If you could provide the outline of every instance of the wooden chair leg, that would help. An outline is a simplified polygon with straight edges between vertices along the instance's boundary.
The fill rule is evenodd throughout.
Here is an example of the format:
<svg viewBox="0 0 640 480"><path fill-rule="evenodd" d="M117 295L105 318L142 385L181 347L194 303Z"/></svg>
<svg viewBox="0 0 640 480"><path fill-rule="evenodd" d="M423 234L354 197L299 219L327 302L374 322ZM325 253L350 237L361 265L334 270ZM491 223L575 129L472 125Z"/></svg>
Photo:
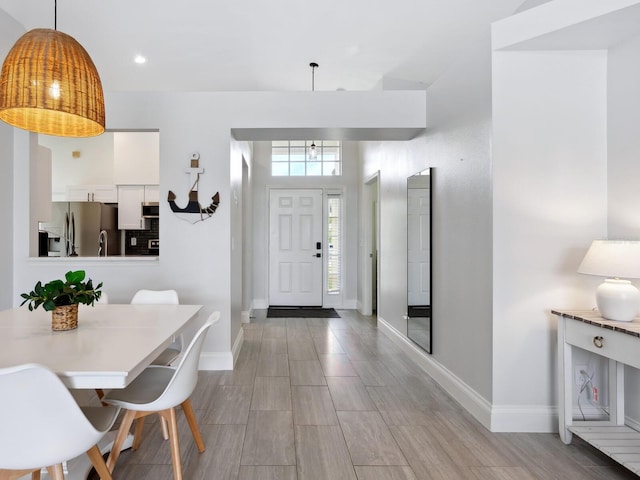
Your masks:
<svg viewBox="0 0 640 480"><path fill-rule="evenodd" d="M186 399L181 405L189 426L191 430L198 449L201 454L205 451L205 446L200 433L192 406L189 399Z"/></svg>
<svg viewBox="0 0 640 480"><path fill-rule="evenodd" d="M91 449L86 452L90 459L93 465L101 480L113 480L112 476L107 467L104 460L101 452L97 445L94 445Z"/></svg>
<svg viewBox="0 0 640 480"><path fill-rule="evenodd" d="M163 437L165 440L169 439L169 433L167 423L165 419L161 416L160 415L160 420L162 431Z"/></svg>
<svg viewBox="0 0 640 480"><path fill-rule="evenodd" d="M48 473L51 480L64 480L64 474L62 464L55 464L57 465L50 466L46 468Z"/></svg>
<svg viewBox="0 0 640 480"><path fill-rule="evenodd" d="M41 469L36 469L38 470L33 471L31 475L32 480L40 480L41 478Z"/></svg>
<svg viewBox="0 0 640 480"><path fill-rule="evenodd" d="M177 427L177 421L175 408L172 408L158 412L167 422L169 430L169 439L170 443L174 474L174 480L182 480L182 473L180 451Z"/></svg>
<svg viewBox="0 0 640 480"><path fill-rule="evenodd" d="M136 421L134 432L134 438L132 448L134 451L138 449L142 439L142 435L145 419L145 417L139 417Z"/></svg>
<svg viewBox="0 0 640 480"><path fill-rule="evenodd" d="M120 454L120 451L128 434L136 414L136 412L131 410L126 410L119 428L108 458L106 464L109 471L113 473L116 462Z"/></svg>
<svg viewBox="0 0 640 480"><path fill-rule="evenodd" d="M31 469L23 470L12 470L0 469L0 480L15 480L26 475L30 473L34 474L36 471ZM41 469L37 469L38 475Z"/></svg>
<svg viewBox="0 0 640 480"><path fill-rule="evenodd" d="M97 395L100 400L104 397L104 393L103 389L95 389L95 391ZM107 406L108 404L104 402L101 402L102 406Z"/></svg>

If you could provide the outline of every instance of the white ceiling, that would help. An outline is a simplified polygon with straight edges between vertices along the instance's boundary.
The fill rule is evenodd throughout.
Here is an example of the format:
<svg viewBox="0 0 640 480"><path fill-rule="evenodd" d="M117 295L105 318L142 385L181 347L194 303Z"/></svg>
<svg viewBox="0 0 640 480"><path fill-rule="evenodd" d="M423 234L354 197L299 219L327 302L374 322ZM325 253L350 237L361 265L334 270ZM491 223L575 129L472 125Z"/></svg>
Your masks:
<svg viewBox="0 0 640 480"><path fill-rule="evenodd" d="M58 0L57 28L77 39L90 54L99 71L105 91L290 91L311 89L311 60L320 64L315 73L315 90L371 90L385 77L430 84L466 46L488 35L490 23L514 13L524 0L270 0L186 0L170 2L162 0ZM0 7L27 29L54 27L54 0L0 0ZM133 56L141 53L149 59L143 66L134 64Z"/></svg>

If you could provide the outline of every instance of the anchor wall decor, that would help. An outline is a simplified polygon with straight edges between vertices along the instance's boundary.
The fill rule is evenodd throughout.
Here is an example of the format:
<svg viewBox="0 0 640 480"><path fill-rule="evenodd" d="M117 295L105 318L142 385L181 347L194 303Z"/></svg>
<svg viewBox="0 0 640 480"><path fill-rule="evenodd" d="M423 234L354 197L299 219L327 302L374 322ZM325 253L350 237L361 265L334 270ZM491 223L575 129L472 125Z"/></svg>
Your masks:
<svg viewBox="0 0 640 480"><path fill-rule="evenodd" d="M204 173L204 169L199 166L199 160L200 156L198 152L192 152L190 160L190 168L185 169L185 173L190 175L191 188L188 195L188 204L184 207L180 207L175 203L176 195L170 190L168 193L168 202L171 209L179 218L194 224L200 221L203 221L211 217L216 210L220 202L219 191L211 198L212 202L207 207L202 207L198 199L198 186L200 175Z"/></svg>

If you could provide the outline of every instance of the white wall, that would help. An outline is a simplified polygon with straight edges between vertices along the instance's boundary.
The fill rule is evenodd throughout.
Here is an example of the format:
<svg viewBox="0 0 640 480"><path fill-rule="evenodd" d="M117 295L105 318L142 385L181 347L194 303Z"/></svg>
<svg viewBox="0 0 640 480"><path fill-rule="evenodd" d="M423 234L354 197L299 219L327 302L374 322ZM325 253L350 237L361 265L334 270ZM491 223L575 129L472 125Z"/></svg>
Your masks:
<svg viewBox="0 0 640 480"><path fill-rule="evenodd" d="M13 195L13 129L0 121L0 163L3 173L0 177L0 204L5 205L12 205ZM13 267L12 250L13 252L13 233L11 228L4 228L0 230L0 283L3 287L0 291L0 309L5 309L11 307L13 303L13 293L11 288L5 288L12 285ZM4 225L11 225L13 222L13 212L11 208L0 209L0 222Z"/></svg>
<svg viewBox="0 0 640 480"><path fill-rule="evenodd" d="M433 230L432 234L433 270L433 355L427 358L456 382L460 382L486 405L491 399L491 333L492 329L491 298L490 78L490 47L488 33L441 78L427 89L428 111L428 130L426 135L410 142L367 144L362 146L363 164L362 178L366 179L380 169L380 295L378 301L378 316L406 335L406 321L401 318L406 312L406 178L426 167L433 167Z"/></svg>
<svg viewBox="0 0 640 480"><path fill-rule="evenodd" d="M406 180L408 176L429 166L424 150L424 138L421 137L412 141L404 142L363 142L360 146L362 161L361 181L369 179L379 171L378 186L378 197L379 201L378 290L377 308L378 318L386 322L406 336L406 322L403 318L407 311L407 297L406 286L407 282L406 253L407 238L406 201ZM361 204L366 207L361 210L361 225L369 225L368 218L372 213L365 199L364 187L361 186ZM361 238L359 258L366 260L370 252L365 251L368 243ZM370 233L362 227L361 237Z"/></svg>
<svg viewBox="0 0 640 480"><path fill-rule="evenodd" d="M0 309L10 308L14 302L13 293L11 288L13 273L13 234L12 229L5 227L13 223L13 209L7 207L13 204L13 192L14 188L13 173L13 128L0 121L0 164L2 168L2 175L0 175L0 204L8 208L0 208L0 222L5 228L0 229L0 286ZM12 18L0 9L0 58L4 59L10 48L20 36L24 33L24 29Z"/></svg>
<svg viewBox="0 0 640 480"><path fill-rule="evenodd" d="M638 234L633 225L638 223L631 209L620 208L622 203L639 198L633 186L637 170L628 160L629 147L637 144L637 131L630 131L626 123L636 121L638 67L637 63L640 4L637 0L620 0L602 3L596 0L556 0L493 25L494 105L494 413L494 429L556 429L556 319L549 315L549 310L594 307L594 288L602 280L579 275L575 272L592 239ZM634 392L626 392L633 405L640 393L636 379ZM584 364L592 361L583 355ZM632 407L635 418L639 409Z"/></svg>
<svg viewBox="0 0 640 480"><path fill-rule="evenodd" d="M253 215L254 220L253 229L255 241L253 254L254 262L254 307L261 308L268 306L269 254L268 248L269 228L268 189L273 187L284 188L344 188L344 199L346 208L344 221L343 282L342 308L355 308L357 292L357 253L358 231L357 227L358 197L358 170L357 143L345 141L342 145L343 175L336 177L271 177L271 142L260 141L254 143Z"/></svg>
<svg viewBox="0 0 640 480"><path fill-rule="evenodd" d="M496 429L509 428L509 409L517 405L528 406L530 416L542 421L547 417L548 429L554 428L551 412L556 404L555 372L556 362L556 319L549 314L551 308L578 308L590 305L589 279L579 276L576 270L592 239L606 236L606 51L526 51L522 52L495 52L493 56L493 178L494 268L493 295L494 307L493 392L494 410L504 409L504 416L496 419Z"/></svg>
<svg viewBox="0 0 640 480"><path fill-rule="evenodd" d="M243 184L242 173L244 160L252 166L252 154L246 142L240 142L230 139L231 147L230 170L230 186L229 207L231 211L230 241L231 259L231 276L230 280L231 288L231 338L234 343L240 332L241 328L243 305L243 246L245 241L252 243L249 239L245 239L243 211ZM235 347L240 349L240 344ZM249 183L246 187L251 188Z"/></svg>
<svg viewBox="0 0 640 480"><path fill-rule="evenodd" d="M640 56L640 35L610 49L608 57L608 192L608 237L640 240L640 190L637 183L640 178L640 88L640 65L637 60ZM632 368L626 368L626 414L640 423L640 405L637 400L640 396L640 373ZM640 286L640 282L635 280L636 286Z"/></svg>
<svg viewBox="0 0 640 480"><path fill-rule="evenodd" d="M640 53L640 35L611 49L608 58L609 79L608 86L608 155L609 159L608 178L608 225L609 235L613 238L640 238L640 190L637 183L640 178L640 92L638 86L640 82L640 64L637 60Z"/></svg>
<svg viewBox="0 0 640 480"><path fill-rule="evenodd" d="M402 177L425 166L434 166L434 301L433 354L422 363L485 425L496 431L552 431L556 429L556 319L549 313L552 308L581 308L592 305L596 279L578 275L575 271L591 240L607 236L607 51L560 50L530 51L521 46L509 52L518 29L508 28L497 43L506 49L492 52L488 39L480 43L427 90L429 123L427 134L405 148L391 143L364 145L362 179L380 169L381 195L381 271L379 309L381 318L403 333L404 288L388 284L387 276L403 282L403 259L390 245L406 242L401 222L405 210ZM624 83L619 110L634 109L628 98L637 84L637 66L633 66L628 83L624 74L616 81ZM619 48L620 64L631 62L638 50ZM628 152L630 138L638 139L635 130L616 142ZM635 112L617 119L628 124L626 133L636 125ZM579 2L562 0L561 7L580 11ZM536 46L535 29L529 28L525 37ZM533 14L541 21L568 17ZM577 44L580 39L572 35L556 37ZM424 153L419 165L412 162ZM635 176L627 181L632 189Z"/></svg>
<svg viewBox="0 0 640 480"><path fill-rule="evenodd" d="M88 138L80 138L58 137L46 135L39 135L39 143L52 150L52 191L59 196L65 194L67 185L108 185L115 184L114 177L114 148L113 133L108 132L100 136ZM80 156L74 159L72 155L73 150L80 152Z"/></svg>
<svg viewBox="0 0 640 480"><path fill-rule="evenodd" d="M35 229L30 233L28 224L29 170L37 140L36 135L16 132L13 152L14 180L13 220L14 250L13 302L18 303L20 293L29 289L38 281L59 277L70 269L85 268L92 279L103 282L112 302L128 302L138 288L177 288L182 303L201 303L211 310L220 310L222 321L216 324L204 345L202 365L206 368L231 368L231 349L240 330L241 300L238 278L243 270L231 272L241 258L241 238L237 242L240 206L233 201L235 191L242 198L242 155L251 163L250 149L246 143L230 141L233 128L289 128L302 127L387 128L399 131L424 128L424 96L419 92L350 92L239 93L106 93L107 129L157 129L160 133L160 171L162 256L156 261L110 259L29 259L28 245L35 241ZM216 192L220 193L220 206L211 219L192 225L172 215L164 196L169 189L178 194L178 204L184 203L190 187L189 176L184 173L193 151L200 152L200 164L205 170L199 185L200 198L203 204ZM306 114L314 111L313 119Z"/></svg>

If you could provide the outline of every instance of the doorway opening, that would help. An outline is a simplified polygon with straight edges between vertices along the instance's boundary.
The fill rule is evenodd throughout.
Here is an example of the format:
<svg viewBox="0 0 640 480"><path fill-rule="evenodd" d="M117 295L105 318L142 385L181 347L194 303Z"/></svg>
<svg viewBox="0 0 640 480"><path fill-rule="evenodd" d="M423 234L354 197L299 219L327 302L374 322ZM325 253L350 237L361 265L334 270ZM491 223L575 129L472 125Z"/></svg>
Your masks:
<svg viewBox="0 0 640 480"><path fill-rule="evenodd" d="M379 260L378 256L379 236L380 227L379 222L380 217L379 210L379 171L366 180L364 184L363 197L363 232L364 248L362 252L363 265L362 290L362 309L361 313L365 315L375 315L377 312L377 307L379 276Z"/></svg>

